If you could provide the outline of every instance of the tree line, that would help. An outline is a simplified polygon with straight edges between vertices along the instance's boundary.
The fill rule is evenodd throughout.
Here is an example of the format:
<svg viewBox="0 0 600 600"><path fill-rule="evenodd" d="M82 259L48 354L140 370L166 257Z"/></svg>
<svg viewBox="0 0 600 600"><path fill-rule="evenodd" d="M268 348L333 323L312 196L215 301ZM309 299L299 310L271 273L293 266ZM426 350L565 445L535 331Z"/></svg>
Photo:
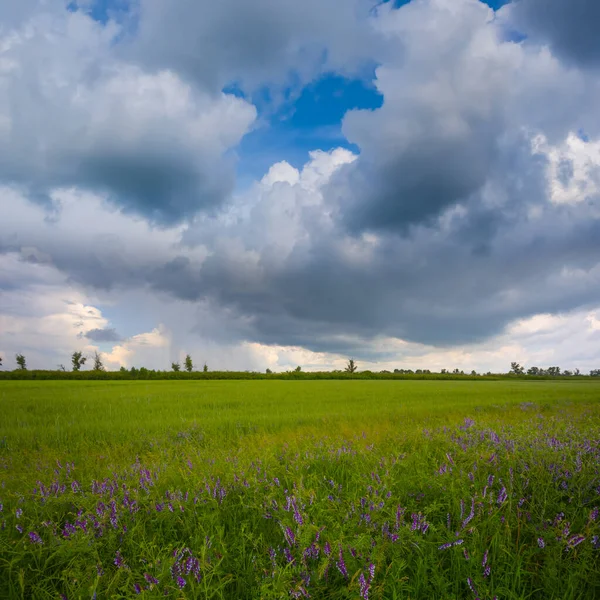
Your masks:
<svg viewBox="0 0 600 600"><path fill-rule="evenodd" d="M164 379L191 378L230 379L265 378L314 379L322 378L339 379L353 378L368 379L458 379L520 377L550 378L561 377L600 377L600 369L591 370L588 376L581 373L579 369L563 370L559 367L540 368L535 366L527 369L516 362L512 362L508 373L478 373L474 370L467 373L457 368L451 370L442 368L440 372L434 372L428 369L413 369L397 368L392 371L387 370L375 371L366 370L358 372L358 365L354 359L349 359L344 369L316 372L303 372L301 365L290 371L275 373L267 367L265 373L253 372L215 371L209 373L208 365L204 362L201 370L196 370L191 354L186 354L183 364L172 361L170 370L160 370L132 367L128 369L123 366L117 371L106 371L101 353L96 352L89 358L80 351L74 351L71 356L71 371L67 371L66 367L60 363L57 370L38 370L28 371L26 357L22 354L15 354L16 369L9 372L0 372L3 378L28 379L65 379L69 378L86 379ZM93 363L92 370L80 371L90 358ZM0 367L4 366L1 356L0 358Z"/></svg>
<svg viewBox="0 0 600 600"><path fill-rule="evenodd" d="M474 370L468 373L460 369L442 369L439 373L433 372L429 369L394 369L393 372L388 370L376 371L361 371L366 375L392 375L441 376L481 377L502 376L504 373L478 373ZM509 372L505 375L514 376L549 377L586 377L579 369L568 370L557 367L529 367L528 369L516 362L511 362ZM80 372L83 365L91 358L93 362L92 372L106 372L101 354L97 351L90 357L85 356L82 352L75 350L71 356L71 370L75 373ZM128 369L122 366L117 373L135 376L164 373L168 371L132 367ZM338 374L343 373L351 375L358 374L358 364L351 357L343 370L323 371L322 373ZM15 354L16 371L27 371L27 360L23 354ZM192 373L197 371L190 354L186 354L183 364L183 372ZM171 373L182 373L182 365L178 362L171 362ZM588 377L600 377L600 369L592 369L589 373ZM292 371L284 372L308 375L302 371L302 366L298 366ZM66 367L61 364L57 366L59 372L67 372ZM202 373L208 373L208 366L205 362L202 367ZM266 369L265 375L277 375L270 369ZM0 355L0 367L4 366ZM46 370L37 370L41 372L53 372ZM220 373L227 373L227 371L220 371Z"/></svg>

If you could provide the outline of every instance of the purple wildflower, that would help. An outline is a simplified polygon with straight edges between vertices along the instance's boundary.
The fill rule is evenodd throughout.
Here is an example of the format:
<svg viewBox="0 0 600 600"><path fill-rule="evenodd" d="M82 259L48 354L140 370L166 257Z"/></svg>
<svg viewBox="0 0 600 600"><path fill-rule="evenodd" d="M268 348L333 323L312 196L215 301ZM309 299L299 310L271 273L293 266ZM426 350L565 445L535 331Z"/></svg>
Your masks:
<svg viewBox="0 0 600 600"><path fill-rule="evenodd" d="M144 577L147 582L151 585L157 585L159 584L159 580L148 573L144 573Z"/></svg>
<svg viewBox="0 0 600 600"><path fill-rule="evenodd" d="M580 535L576 535L569 539L567 546L567 551L574 548L580 544L586 539L584 536Z"/></svg>
<svg viewBox="0 0 600 600"><path fill-rule="evenodd" d="M142 591L142 590L141 586L137 583L135 583L133 587L134 587L134 592L139 595Z"/></svg>
<svg viewBox="0 0 600 600"><path fill-rule="evenodd" d="M289 549L286 546L283 551L286 558L288 564L289 564L295 561Z"/></svg>
<svg viewBox="0 0 600 600"><path fill-rule="evenodd" d="M32 543L37 544L43 544L43 542L41 538L36 532L32 531L28 534Z"/></svg>
<svg viewBox="0 0 600 600"><path fill-rule="evenodd" d="M179 588L182 589L186 586L186 581L183 577L179 576L178 576L176 581Z"/></svg>
<svg viewBox="0 0 600 600"><path fill-rule="evenodd" d="M291 528L287 526L284 530L284 536L289 546L293 546L296 544L296 540L295 535Z"/></svg>
<svg viewBox="0 0 600 600"><path fill-rule="evenodd" d="M488 555L489 551L487 549L484 554L484 556L482 562L482 567L484 567L487 565L488 559Z"/></svg>
<svg viewBox="0 0 600 600"><path fill-rule="evenodd" d="M469 576L467 579L467 583L470 590L477 596L477 592L473 581Z"/></svg>
<svg viewBox="0 0 600 600"><path fill-rule="evenodd" d="M464 548L463 551L464 557L466 561L470 560L470 557L468 552L466 548Z"/></svg>
<svg viewBox="0 0 600 600"><path fill-rule="evenodd" d="M545 548L545 544L546 546L544 539L541 537L539 537L537 541L538 543L539 548Z"/></svg>
<svg viewBox="0 0 600 600"><path fill-rule="evenodd" d="M483 577L486 578L490 576L491 572L491 567L488 565L484 568L483 573Z"/></svg>
<svg viewBox="0 0 600 600"><path fill-rule="evenodd" d="M360 593L361 598L364 600L368 600L369 596L369 593L370 585L367 581L363 573L361 573L359 577Z"/></svg>
<svg viewBox="0 0 600 600"><path fill-rule="evenodd" d="M117 549L116 555L114 561L115 566L117 566L117 568L123 568L124 566L124 562L120 551L118 550Z"/></svg>
<svg viewBox="0 0 600 600"><path fill-rule="evenodd" d="M336 565L343 577L348 578L348 572L344 560L342 547L340 544L339 551L339 559L336 563Z"/></svg>
<svg viewBox="0 0 600 600"><path fill-rule="evenodd" d="M504 503L507 499L507 495L506 488L503 486L499 494L497 499L497 503L500 505Z"/></svg>
<svg viewBox="0 0 600 600"><path fill-rule="evenodd" d="M331 554L331 547L329 541L325 542L323 549L325 555L328 556Z"/></svg>
<svg viewBox="0 0 600 600"><path fill-rule="evenodd" d="M470 522L474 517L475 513L475 500L476 499L472 498L471 508L469 514L463 522L462 525L463 530Z"/></svg>

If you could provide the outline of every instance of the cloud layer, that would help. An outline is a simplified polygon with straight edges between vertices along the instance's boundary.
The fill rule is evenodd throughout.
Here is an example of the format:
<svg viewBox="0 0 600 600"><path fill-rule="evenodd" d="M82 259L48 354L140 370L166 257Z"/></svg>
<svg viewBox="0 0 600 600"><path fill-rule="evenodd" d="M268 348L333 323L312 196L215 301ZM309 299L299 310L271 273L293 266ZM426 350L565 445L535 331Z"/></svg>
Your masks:
<svg viewBox="0 0 600 600"><path fill-rule="evenodd" d="M521 0L496 12L477 0L415 0L399 8L367 2L299 4L258 0L249 4L143 0L118 21L95 22L89 13L33 2L7 14L0 35L0 265L1 313L13 339L0 348L12 353L19 331L29 331L26 319L74 319L73 309L58 310L59 297L93 310L61 343L103 349L111 365L129 364L138 357L161 363L177 359L185 347L194 347L227 365L284 365L300 359L315 365L331 365L349 355L372 364L392 365L396 359L468 362L479 348L486 366L509 355L551 359L551 345L565 339L570 326L595 358L589 359L564 342L581 365L600 358L593 346L600 281L600 75L587 29L582 28L579 46L569 36L581 15L593 20L593 5L552 1L543 11L534 0ZM299 168L281 161L246 189L235 188L235 169L240 139L259 122L251 94L266 86L274 97L292 81L298 87L327 70L356 75L370 62L378 64L372 83L385 99L380 109L347 112L341 128L354 149L315 150ZM530 340L520 324L543 319L553 333ZM28 313L19 315L18 298L49 289L49 304L22 302ZM221 90L236 85L247 92L244 98ZM546 19L549 14L564 16L559 28Z"/></svg>

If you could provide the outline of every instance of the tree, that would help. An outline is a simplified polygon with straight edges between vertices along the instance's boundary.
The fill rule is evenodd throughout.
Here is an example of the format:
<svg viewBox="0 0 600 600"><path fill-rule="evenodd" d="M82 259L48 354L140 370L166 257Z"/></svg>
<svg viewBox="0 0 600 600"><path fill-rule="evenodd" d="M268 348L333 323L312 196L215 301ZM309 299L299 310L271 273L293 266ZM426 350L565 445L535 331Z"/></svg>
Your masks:
<svg viewBox="0 0 600 600"><path fill-rule="evenodd" d="M561 370L560 367L550 367L547 369L547 373L552 376L558 376L561 374Z"/></svg>
<svg viewBox="0 0 600 600"><path fill-rule="evenodd" d="M471 371L471 376L477 376L477 372L474 370Z"/></svg>
<svg viewBox="0 0 600 600"><path fill-rule="evenodd" d="M527 370L527 375L531 375L536 376L541 374L540 369L540 368L533 366Z"/></svg>
<svg viewBox="0 0 600 600"><path fill-rule="evenodd" d="M272 374L272 370L268 368L266 370L266 374Z"/></svg>
<svg viewBox="0 0 600 600"><path fill-rule="evenodd" d="M17 354L15 358L18 366L20 370L25 370L27 369L25 356L21 354Z"/></svg>
<svg viewBox="0 0 600 600"><path fill-rule="evenodd" d="M172 363L171 367L174 372L179 372L180 370L180 364L177 362L172 362Z"/></svg>
<svg viewBox="0 0 600 600"><path fill-rule="evenodd" d="M345 372L350 373L355 373L357 369L357 365L353 359L349 359L349 360L345 369Z"/></svg>
<svg viewBox="0 0 600 600"><path fill-rule="evenodd" d="M525 370L519 363L515 362L511 362L511 366L510 373L516 375L523 375L525 371Z"/></svg>
<svg viewBox="0 0 600 600"><path fill-rule="evenodd" d="M600 369L590 370L590 376L593 377L600 377Z"/></svg>
<svg viewBox="0 0 600 600"><path fill-rule="evenodd" d="M63 364L59 364L58 366L58 370L61 371L66 372L66 368Z"/></svg>
<svg viewBox="0 0 600 600"><path fill-rule="evenodd" d="M94 357L94 371L102 371L104 370L104 366L101 358L101 354L96 351L95 350Z"/></svg>
<svg viewBox="0 0 600 600"><path fill-rule="evenodd" d="M187 354L184 361L184 367L186 371L191 373L193 369L193 364L191 356Z"/></svg>
<svg viewBox="0 0 600 600"><path fill-rule="evenodd" d="M294 371L298 373L301 372L301 366L297 366Z"/></svg>
<svg viewBox="0 0 600 600"><path fill-rule="evenodd" d="M574 371L574 376L579 376L580 374L580 369L578 368L577 367Z"/></svg>
<svg viewBox="0 0 600 600"><path fill-rule="evenodd" d="M203 366L203 372L206 373L208 372L208 367L206 363Z"/></svg>
<svg viewBox="0 0 600 600"><path fill-rule="evenodd" d="M0 357L0 367L2 367L2 357Z"/></svg>
<svg viewBox="0 0 600 600"><path fill-rule="evenodd" d="M79 351L74 351L71 358L73 367L73 371L80 371L82 365L86 362L87 358Z"/></svg>

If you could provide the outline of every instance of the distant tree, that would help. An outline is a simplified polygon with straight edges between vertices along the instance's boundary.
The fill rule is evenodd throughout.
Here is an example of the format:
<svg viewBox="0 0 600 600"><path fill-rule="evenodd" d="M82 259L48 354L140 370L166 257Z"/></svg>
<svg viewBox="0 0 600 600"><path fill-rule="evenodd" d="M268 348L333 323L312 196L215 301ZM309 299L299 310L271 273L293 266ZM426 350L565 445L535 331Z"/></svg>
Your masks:
<svg viewBox="0 0 600 600"><path fill-rule="evenodd" d="M510 374L519 375L523 375L525 371L525 370L519 363L515 362L511 362L511 368L509 372Z"/></svg>
<svg viewBox="0 0 600 600"><path fill-rule="evenodd" d="M180 370L180 364L177 362L172 362L172 363L171 367L174 372L179 372Z"/></svg>
<svg viewBox="0 0 600 600"><path fill-rule="evenodd" d="M441 374L447 374L448 370L447 372L447 369L443 368L442 370L441 368Z"/></svg>
<svg viewBox="0 0 600 600"><path fill-rule="evenodd" d="M266 369L266 374L272 374L272 370L269 368Z"/></svg>
<svg viewBox="0 0 600 600"><path fill-rule="evenodd" d="M191 356L187 354L184 361L184 367L186 371L191 373L193 370L193 364Z"/></svg>
<svg viewBox="0 0 600 600"><path fill-rule="evenodd" d="M93 370L96 371L102 371L104 370L104 366L101 358L101 354L96 351L95 350L94 357L94 365Z"/></svg>
<svg viewBox="0 0 600 600"><path fill-rule="evenodd" d="M547 370L547 374L553 376L558 376L561 374L561 370L560 367L549 367Z"/></svg>
<svg viewBox="0 0 600 600"><path fill-rule="evenodd" d="M0 357L0 369L2 366L2 357Z"/></svg>
<svg viewBox="0 0 600 600"><path fill-rule="evenodd" d="M477 376L477 372L474 370L471 371L471 376Z"/></svg>
<svg viewBox="0 0 600 600"><path fill-rule="evenodd" d="M580 369L576 368L574 371L574 376L579 376L580 374Z"/></svg>
<svg viewBox="0 0 600 600"><path fill-rule="evenodd" d="M295 372L299 372L297 373L301 372L301 366L297 366L294 371Z"/></svg>
<svg viewBox="0 0 600 600"><path fill-rule="evenodd" d="M593 377L600 377L600 369L590 370L590 376Z"/></svg>
<svg viewBox="0 0 600 600"><path fill-rule="evenodd" d="M565 376L569 377L573 375L573 372L569 370L564 370L562 374L564 376Z"/></svg>
<svg viewBox="0 0 600 600"><path fill-rule="evenodd" d="M531 375L536 376L541 374L540 369L540 368L533 366L527 370L527 375Z"/></svg>
<svg viewBox="0 0 600 600"><path fill-rule="evenodd" d="M58 370L61 371L66 372L66 368L63 364L59 364L58 366Z"/></svg>
<svg viewBox="0 0 600 600"><path fill-rule="evenodd" d="M71 359L73 367L73 371L80 371L82 365L86 362L87 358L79 351L75 351L72 355Z"/></svg>
<svg viewBox="0 0 600 600"><path fill-rule="evenodd" d="M350 373L355 373L357 369L357 365L353 359L349 359L349 360L345 369L345 372Z"/></svg>
<svg viewBox="0 0 600 600"><path fill-rule="evenodd" d="M208 367L206 363L203 366L203 372L206 373L208 372Z"/></svg>
<svg viewBox="0 0 600 600"><path fill-rule="evenodd" d="M25 370L27 369L25 356L21 354L16 354L15 358L18 366L20 370Z"/></svg>
<svg viewBox="0 0 600 600"><path fill-rule="evenodd" d="M120 373L128 373L128 370L123 366L121 366L119 370Z"/></svg>
<svg viewBox="0 0 600 600"><path fill-rule="evenodd" d="M132 366L129 371L130 375L135 377L137 376L139 372L137 368L133 366Z"/></svg>

